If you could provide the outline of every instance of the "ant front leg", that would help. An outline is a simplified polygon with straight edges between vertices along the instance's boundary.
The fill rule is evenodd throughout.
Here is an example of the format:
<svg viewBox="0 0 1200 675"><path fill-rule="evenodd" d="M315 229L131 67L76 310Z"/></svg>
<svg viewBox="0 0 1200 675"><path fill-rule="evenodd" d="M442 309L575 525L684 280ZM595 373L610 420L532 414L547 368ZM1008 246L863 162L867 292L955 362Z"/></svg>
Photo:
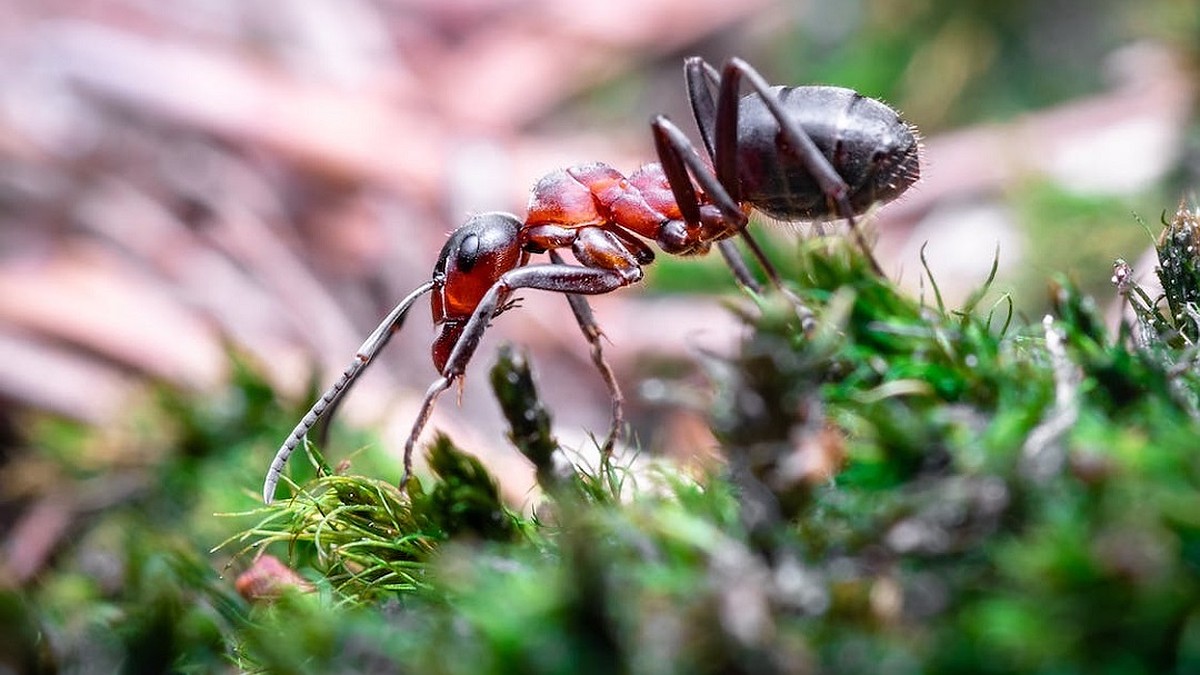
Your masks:
<svg viewBox="0 0 1200 675"><path fill-rule="evenodd" d="M438 379L429 387L404 448L404 472L400 484L401 489L405 488L412 473L412 455L415 444L429 418L438 397L464 373L498 307L509 294L520 289L543 290L568 294L587 295L603 294L639 281L642 277L642 269L636 265L626 266L616 269L608 269L561 264L550 264L519 267L504 273L484 295L474 310L453 347Z"/></svg>
<svg viewBox="0 0 1200 675"><path fill-rule="evenodd" d="M694 120L700 133L710 159L715 157L714 132L716 124L716 104L713 97L711 87L719 86L720 77L716 69L699 57L690 57L685 60L685 79Z"/></svg>
<svg viewBox="0 0 1200 675"><path fill-rule="evenodd" d="M741 81L744 77L766 106L778 124L786 147L815 180L828 200L836 204L839 215L846 219L857 242L876 274L884 276L882 269L874 257L858 225L848 197L849 187L806 132L784 109L777 92L751 65L739 58L732 58L725 64L720 80L715 126L714 163L718 179L729 191L733 200L741 199L737 175L738 147L738 119ZM702 106L693 101L693 111L700 116Z"/></svg>

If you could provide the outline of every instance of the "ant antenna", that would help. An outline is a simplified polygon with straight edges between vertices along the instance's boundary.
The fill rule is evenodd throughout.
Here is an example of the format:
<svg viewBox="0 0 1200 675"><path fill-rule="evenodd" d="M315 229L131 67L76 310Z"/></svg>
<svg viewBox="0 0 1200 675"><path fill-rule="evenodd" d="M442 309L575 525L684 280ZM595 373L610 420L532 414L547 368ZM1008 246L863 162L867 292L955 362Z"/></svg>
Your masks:
<svg viewBox="0 0 1200 675"><path fill-rule="evenodd" d="M286 463L296 448L305 438L314 425L330 410L337 405L373 358L384 348L393 335L399 331L412 304L420 297L435 288L435 280L423 283L397 304L361 345L354 359L336 382L323 393L293 430L278 450L266 474L263 489L263 499L266 504L272 503L276 489Z"/></svg>

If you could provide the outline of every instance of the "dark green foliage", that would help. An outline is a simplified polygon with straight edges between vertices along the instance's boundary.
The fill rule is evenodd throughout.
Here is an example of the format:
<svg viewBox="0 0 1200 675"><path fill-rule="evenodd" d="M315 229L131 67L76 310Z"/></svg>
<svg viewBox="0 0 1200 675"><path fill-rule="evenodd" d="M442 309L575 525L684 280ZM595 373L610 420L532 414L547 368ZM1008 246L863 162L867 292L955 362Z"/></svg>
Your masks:
<svg viewBox="0 0 1200 675"><path fill-rule="evenodd" d="M550 417L537 395L528 363L522 356L515 354L511 346L506 345L501 347L495 364L490 373L492 387L503 412L510 425L509 439L535 467L539 483L548 490L555 482L554 467L552 459L553 454L558 448L558 444L552 434Z"/></svg>
<svg viewBox="0 0 1200 675"><path fill-rule="evenodd" d="M820 241L803 250L798 295L816 314L816 325L805 335L792 302L769 296L747 315L755 328L734 360L713 370L719 390L712 420L728 455L729 475L696 482L674 474L642 475L609 467L576 481L598 491L624 484L626 500L596 500L589 490L553 490L552 517L531 537L500 546L452 545L444 551L426 589L399 613L427 631L397 662L423 672L1055 672L1185 672L1200 662L1200 465L1194 379L1161 341L1138 347L1105 328L1092 301L1061 280L1051 288L1052 319L1022 328L977 311L983 292L959 312L923 306L869 273L856 253L838 241ZM548 468L549 426L524 362L505 354L492 375L519 446ZM640 489L657 478L666 489Z"/></svg>
<svg viewBox="0 0 1200 675"><path fill-rule="evenodd" d="M554 498L565 498L575 496L594 502L607 502L620 499L625 472L612 464L611 456L601 456L599 468L592 470L562 471L556 468L553 457L560 447L551 432L550 415L538 396L528 361L506 345L501 347L495 364L490 373L492 386L510 428L509 438L522 453L534 465L539 486Z"/></svg>
<svg viewBox="0 0 1200 675"><path fill-rule="evenodd" d="M1186 203L1181 203L1173 219L1164 223L1165 227L1156 248L1160 262L1156 271L1163 288L1168 311L1167 322L1188 345L1196 345L1200 340L1200 215L1188 208Z"/></svg>
<svg viewBox="0 0 1200 675"><path fill-rule="evenodd" d="M13 638L37 636L23 648L38 651L45 660L50 652L55 665L65 672L105 672L144 673L159 672L208 673L227 666L233 638L249 620L249 609L227 582L213 572L208 559L185 543L149 529L145 523L124 522L121 528L110 522L76 544L81 556L71 558L54 576L39 585L26 622L41 620L36 634L20 631L20 623L6 623L6 634ZM38 672L18 668L15 672Z"/></svg>
<svg viewBox="0 0 1200 675"><path fill-rule="evenodd" d="M4 672L36 674L56 672L56 666L50 646L44 636L43 629L36 612L29 606L29 602L19 594L10 590L0 591L0 625L6 626L0 637L0 669Z"/></svg>
<svg viewBox="0 0 1200 675"><path fill-rule="evenodd" d="M342 594L361 602L426 587L426 562L442 542L459 537L499 541L513 540L521 533L521 520L501 503L497 485L478 460L459 451L446 436L439 435L429 449L429 465L437 477L427 493L418 479L411 481L406 497L397 487L382 481L355 476L327 475L317 478L289 501L253 512L262 515L261 522L235 539L251 543L243 553L252 548L264 550L273 543L286 543L293 556L318 570ZM317 456L313 463L324 464Z"/></svg>
<svg viewBox="0 0 1200 675"><path fill-rule="evenodd" d="M423 672L403 667L421 648L430 628L418 613L406 611L397 601L386 601L378 605L362 605L333 601L329 598L290 593L271 604L258 607L240 631L235 663L242 671L286 674L363 673L390 673Z"/></svg>
<svg viewBox="0 0 1200 675"><path fill-rule="evenodd" d="M398 592L411 591L424 585L424 561L445 536L440 522L431 522L428 513L410 505L392 484L363 478L332 475L318 478L293 498L275 507L259 509L262 521L236 538L241 542L252 542L239 553L246 556L251 550L267 550L272 543L285 544L295 560L320 572L340 593L365 600Z"/></svg>
<svg viewBox="0 0 1200 675"><path fill-rule="evenodd" d="M472 536L488 540L503 541L513 539L518 530L517 520L501 502L498 485L477 459L461 452L446 436L439 434L429 449L429 465L438 478L428 494L410 490L414 513L423 531L438 531L444 538Z"/></svg>
<svg viewBox="0 0 1200 675"><path fill-rule="evenodd" d="M273 552L302 574L271 602L247 603L205 564L183 533L166 532L160 520L164 486L182 491L180 504L203 504L224 487L209 462L242 460L246 442L202 426L268 420L259 403L181 413L189 482L161 468L168 478L132 492L136 506L77 542L33 599L0 595L0 612L12 620L3 661L27 670L88 662L107 669L209 671L225 666L270 672L617 673L1184 673L1200 669L1200 446L1193 287L1185 273L1195 262L1162 263L1167 297L1159 300L1126 283L1119 288L1136 313L1136 325L1110 330L1091 299L1065 278L1051 284L1048 318L1016 323L1003 299L988 306L987 284L959 310L924 304L872 274L852 245L837 239L807 241L800 253L793 289L814 320L802 323L795 301L770 294L739 310L751 329L737 354L709 365L716 392L710 417L727 459L721 470L700 477L630 459L567 471L553 469L558 447L526 361L503 350L491 377L515 443L535 465L545 496L532 495L535 519L510 511L483 465L441 435L427 448L433 476L411 482L407 496L389 482L331 472L314 447L293 497L222 522L245 530L233 563L240 570L260 551ZM250 503L262 462L247 462L240 503ZM97 571L96 556L117 562L106 576ZM266 425L263 435L275 440L287 430Z"/></svg>

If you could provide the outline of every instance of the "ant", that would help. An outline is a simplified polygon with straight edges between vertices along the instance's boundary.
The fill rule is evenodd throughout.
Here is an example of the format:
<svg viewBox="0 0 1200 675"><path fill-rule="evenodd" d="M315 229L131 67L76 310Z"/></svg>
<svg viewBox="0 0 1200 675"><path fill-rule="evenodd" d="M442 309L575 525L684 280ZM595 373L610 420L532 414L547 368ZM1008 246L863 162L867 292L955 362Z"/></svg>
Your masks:
<svg viewBox="0 0 1200 675"><path fill-rule="evenodd" d="M778 274L746 228L753 209L785 222L844 218L877 274L883 275L855 221L874 204L892 201L920 177L919 141L916 130L887 105L849 89L827 86L771 86L751 65L735 57L719 71L697 56L685 62L685 78L692 111L711 165L703 159L684 133L664 115L654 116L651 126L658 159L627 176L602 163L578 165L546 174L533 189L524 221L505 212L475 214L448 238L430 278L401 301L372 332L340 379L321 396L280 447L267 473L262 497L269 504L287 459L321 417L332 412L360 374L400 328L413 302L431 291L433 322L438 329L431 351L439 376L429 387L404 449L403 489L412 474L412 450L440 395L462 376L492 319L514 306L509 296L520 288L564 293L591 348L592 359L610 391L613 421L601 452L608 457L622 423L622 394L601 349L601 333L584 296L607 293L639 281L655 253L644 240L653 240L665 254L700 255L716 244L740 285L754 292L762 291L731 238L740 235L774 287L786 293ZM529 265L531 255L548 252L550 264ZM569 247L579 264L567 264L557 251ZM739 93L744 80L753 91L744 97Z"/></svg>

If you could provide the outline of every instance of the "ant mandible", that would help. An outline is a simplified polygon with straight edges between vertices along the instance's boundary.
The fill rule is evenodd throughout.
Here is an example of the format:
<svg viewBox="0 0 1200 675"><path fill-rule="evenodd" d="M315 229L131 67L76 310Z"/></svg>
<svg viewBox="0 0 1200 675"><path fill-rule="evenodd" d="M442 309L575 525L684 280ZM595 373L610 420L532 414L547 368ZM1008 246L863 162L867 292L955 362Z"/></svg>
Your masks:
<svg viewBox="0 0 1200 675"><path fill-rule="evenodd" d="M659 163L645 165L627 177L603 163L579 165L547 174L533 189L525 220L500 211L475 215L450 236L435 265L432 278L402 300L364 342L350 366L312 407L280 447L266 475L263 497L270 504L287 458L322 416L331 413L361 373L400 328L412 303L431 290L433 322L439 328L431 352L439 375L427 391L404 450L403 489L412 473L412 450L440 395L462 376L491 320L510 307L509 295L519 289L537 289L565 294L612 399L612 423L602 450L607 457L622 423L622 392L601 350L601 333L583 296L607 293L639 281L655 254L643 239L654 241L663 252L679 255L702 255L715 243L741 285L756 292L761 289L730 238L740 235L776 289L784 290L778 275L747 229L749 211L756 209L784 222L844 218L876 272L882 274L854 220L872 205L893 200L919 178L919 143L916 130L887 105L844 88L825 86L773 87L747 62L733 57L720 71L694 56L685 61L685 76L691 108L712 167L702 158L683 132L665 116L657 115L651 123ZM531 254L549 252L550 264L529 265ZM566 264L557 250L569 247L579 264ZM740 96L743 79L753 92Z"/></svg>

